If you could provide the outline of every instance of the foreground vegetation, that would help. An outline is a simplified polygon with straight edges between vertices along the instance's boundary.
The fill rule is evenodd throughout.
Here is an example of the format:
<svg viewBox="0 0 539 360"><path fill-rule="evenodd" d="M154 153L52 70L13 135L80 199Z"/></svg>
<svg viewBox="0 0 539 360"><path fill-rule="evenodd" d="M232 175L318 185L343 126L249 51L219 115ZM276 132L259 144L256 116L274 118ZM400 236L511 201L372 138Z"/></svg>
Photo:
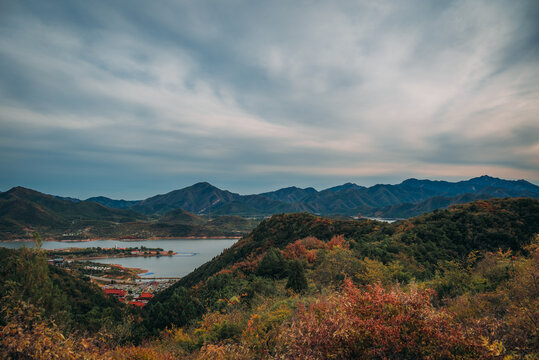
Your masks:
<svg viewBox="0 0 539 360"><path fill-rule="evenodd" d="M539 201L531 199L498 199L457 206L393 224L370 221L350 221L332 220L307 214L280 215L263 222L251 234L156 297L139 313L129 312L118 304L105 303L92 328L76 321L77 316L90 316L59 305L32 286L39 279L53 279L56 269L40 265L39 254L24 249L10 255L33 263L30 278L22 277L19 269L2 279L7 290L3 302L0 356L15 358L57 358L163 359L181 358L194 359L470 359L537 359L539 355ZM58 290L80 286L76 283L56 285ZM120 320L99 315L118 311ZM74 291L71 302L78 300Z"/></svg>

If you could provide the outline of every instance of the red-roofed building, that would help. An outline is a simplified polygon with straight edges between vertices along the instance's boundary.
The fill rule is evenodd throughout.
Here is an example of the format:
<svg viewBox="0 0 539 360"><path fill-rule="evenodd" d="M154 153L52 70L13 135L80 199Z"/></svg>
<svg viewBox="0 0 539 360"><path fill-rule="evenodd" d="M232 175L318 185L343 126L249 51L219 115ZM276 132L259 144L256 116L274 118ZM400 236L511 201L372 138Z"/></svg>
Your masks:
<svg viewBox="0 0 539 360"><path fill-rule="evenodd" d="M124 296L128 293L124 290L120 289L104 289L104 293L107 295L110 295L118 298L122 297L126 297Z"/></svg>
<svg viewBox="0 0 539 360"><path fill-rule="evenodd" d="M151 300L154 296L154 295L150 293L146 293L144 292L136 299L139 301L147 301Z"/></svg>
<svg viewBox="0 0 539 360"><path fill-rule="evenodd" d="M145 306L146 304L145 302L137 301L130 301L129 304L135 306L141 307L141 308Z"/></svg>

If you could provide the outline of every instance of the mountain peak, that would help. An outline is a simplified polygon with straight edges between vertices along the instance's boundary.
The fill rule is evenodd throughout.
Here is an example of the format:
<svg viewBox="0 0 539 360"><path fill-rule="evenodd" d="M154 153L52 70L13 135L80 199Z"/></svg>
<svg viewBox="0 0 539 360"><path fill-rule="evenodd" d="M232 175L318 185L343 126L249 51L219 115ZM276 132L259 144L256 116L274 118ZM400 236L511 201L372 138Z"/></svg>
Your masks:
<svg viewBox="0 0 539 360"><path fill-rule="evenodd" d="M405 180L400 184L411 184L416 183L422 181L416 178L410 178Z"/></svg>
<svg viewBox="0 0 539 360"><path fill-rule="evenodd" d="M32 197L37 195L40 196L49 196L51 195L44 194L35 190L34 190L20 186L16 186L7 191L6 194L17 196L24 196L22 197L32 196Z"/></svg>
<svg viewBox="0 0 539 360"><path fill-rule="evenodd" d="M481 176L473 178L472 178L468 181L479 180L500 180L500 178L494 177L487 175L481 175Z"/></svg>
<svg viewBox="0 0 539 360"><path fill-rule="evenodd" d="M199 182L192 185L184 188L185 189L193 188L196 189L207 189L209 188L214 189L218 189L217 187L213 185L208 182L204 181L205 182Z"/></svg>
<svg viewBox="0 0 539 360"><path fill-rule="evenodd" d="M361 186L351 182L348 182L341 185L336 186L323 190L325 191L338 192L342 190L351 189L363 189L366 187Z"/></svg>
<svg viewBox="0 0 539 360"><path fill-rule="evenodd" d="M198 182L196 184L164 194L151 197L146 199L132 207L135 210L145 213L159 213L163 214L174 209L181 208L192 213L202 213L214 207L218 204L229 202L236 200L241 195L220 189L207 182Z"/></svg>
<svg viewBox="0 0 539 360"><path fill-rule="evenodd" d="M497 183L511 183L512 181L489 176L487 175L483 175L481 176L462 181L459 183L468 183L476 185L491 185Z"/></svg>
<svg viewBox="0 0 539 360"><path fill-rule="evenodd" d="M7 191L7 193L22 193L37 192L34 190L30 189L20 186L16 186Z"/></svg>
<svg viewBox="0 0 539 360"><path fill-rule="evenodd" d="M198 182L190 186L200 186L198 187L202 186L206 187L210 186L215 187L208 182L204 181L200 182Z"/></svg>

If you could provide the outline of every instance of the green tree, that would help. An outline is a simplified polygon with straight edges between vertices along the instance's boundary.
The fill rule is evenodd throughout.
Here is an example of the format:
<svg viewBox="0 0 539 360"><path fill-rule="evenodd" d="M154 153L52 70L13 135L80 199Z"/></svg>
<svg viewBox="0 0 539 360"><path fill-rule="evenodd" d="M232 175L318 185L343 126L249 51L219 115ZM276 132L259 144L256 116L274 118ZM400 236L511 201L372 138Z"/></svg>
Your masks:
<svg viewBox="0 0 539 360"><path fill-rule="evenodd" d="M198 299L193 297L186 288L180 287L175 289L170 297L163 302L157 301L148 305L144 310L144 319L143 324L146 329L136 329L134 336L136 342L143 339L139 337L147 336L147 331L156 335L159 330L171 325L178 326L185 326L194 319L199 318L204 312L204 307Z"/></svg>
<svg viewBox="0 0 539 360"><path fill-rule="evenodd" d="M257 275L262 276L270 277L276 279L284 278L287 274L286 267L286 262L283 257L279 249L274 248L270 248L262 259L256 271Z"/></svg>
<svg viewBox="0 0 539 360"><path fill-rule="evenodd" d="M49 315L58 311L60 306L60 296L50 277L46 256L42 248L42 240L38 233L34 233L34 247L30 249L23 247L18 254L18 256L14 256L15 266L15 278L16 282L11 284L19 288L14 289L20 300L28 301L32 304L44 310Z"/></svg>
<svg viewBox="0 0 539 360"><path fill-rule="evenodd" d="M285 288L289 288L298 293L300 293L309 287L308 285L304 269L302 263L298 260L293 260L289 265L288 276L288 280Z"/></svg>

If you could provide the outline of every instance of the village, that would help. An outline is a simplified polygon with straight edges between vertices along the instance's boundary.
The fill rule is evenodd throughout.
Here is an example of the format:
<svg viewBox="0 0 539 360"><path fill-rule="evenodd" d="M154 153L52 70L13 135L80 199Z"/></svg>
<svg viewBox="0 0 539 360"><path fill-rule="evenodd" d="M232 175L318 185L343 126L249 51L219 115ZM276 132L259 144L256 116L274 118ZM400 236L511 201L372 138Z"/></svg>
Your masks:
<svg viewBox="0 0 539 360"><path fill-rule="evenodd" d="M163 281L140 281L135 283L123 284L101 285L105 295L113 297L119 301L128 304L132 306L143 307L153 298L155 294L167 288L173 284L176 280L167 280Z"/></svg>
<svg viewBox="0 0 539 360"><path fill-rule="evenodd" d="M178 279L147 279L140 277L148 270L136 268L130 268L117 264L102 264L91 260L96 259L145 256L172 256L177 254L172 251L165 251L159 248L121 248L117 247L111 248L75 248L47 250L48 264L60 267L67 271L99 286L107 296L114 297L119 301L134 306L143 307L153 298L155 294L171 286Z"/></svg>

